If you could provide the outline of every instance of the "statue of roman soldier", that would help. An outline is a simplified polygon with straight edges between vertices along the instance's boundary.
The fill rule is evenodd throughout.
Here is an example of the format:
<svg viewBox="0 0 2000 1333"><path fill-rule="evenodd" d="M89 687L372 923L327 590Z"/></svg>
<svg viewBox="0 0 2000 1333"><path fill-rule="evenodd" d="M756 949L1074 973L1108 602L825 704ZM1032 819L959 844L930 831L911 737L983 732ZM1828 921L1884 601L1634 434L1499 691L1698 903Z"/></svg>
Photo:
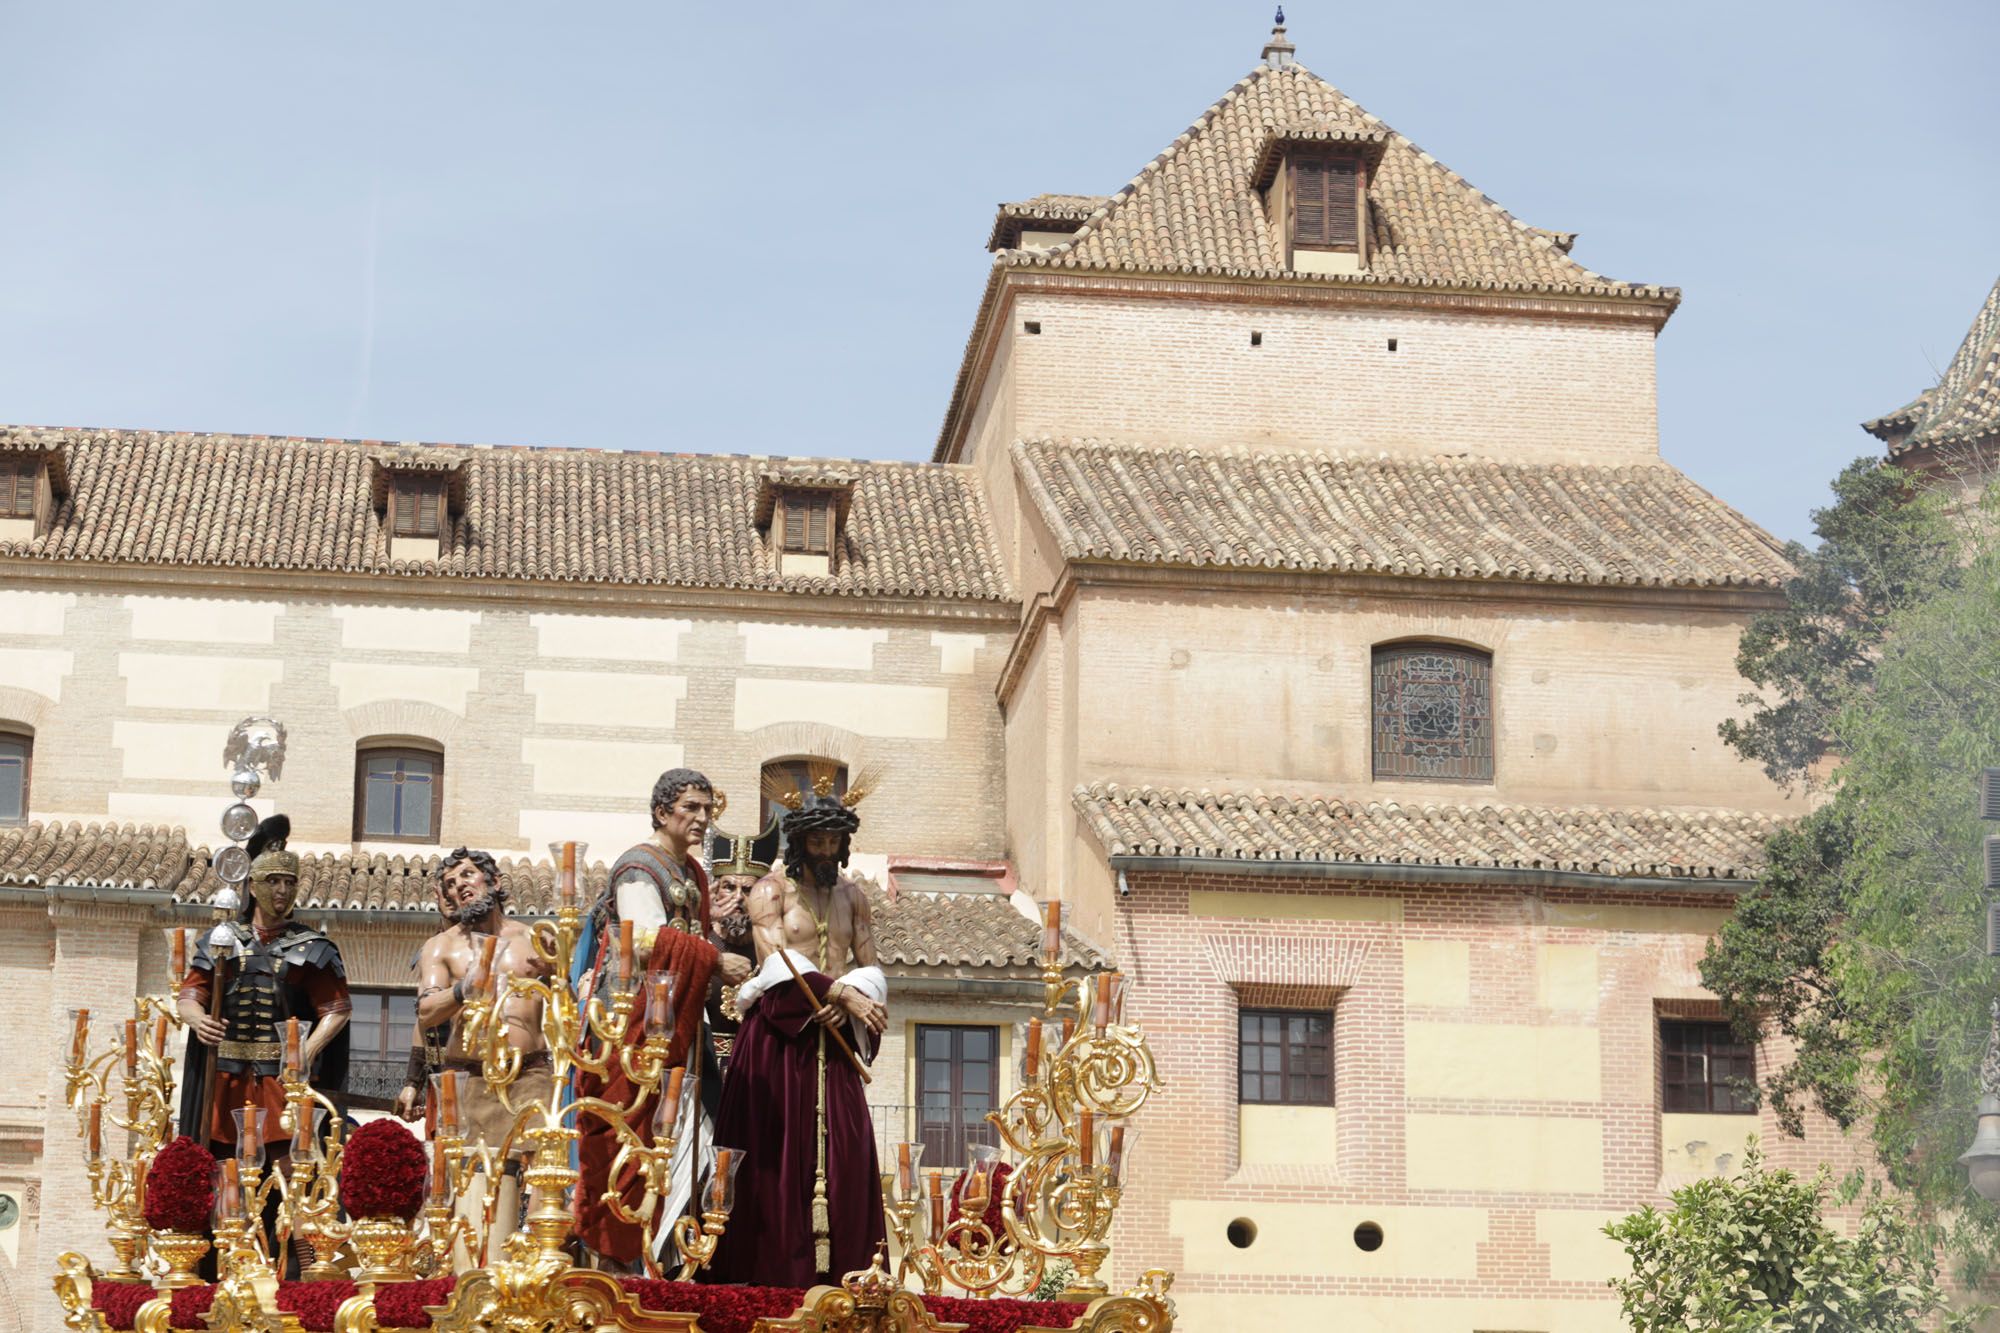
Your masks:
<svg viewBox="0 0 2000 1333"><path fill-rule="evenodd" d="M261 823L245 844L251 859L246 895L234 919L217 924L199 943L179 987L179 1007L194 1039L188 1045L182 1081L180 1131L220 1152L232 1151L238 1134L232 1112L250 1103L266 1110L263 1137L275 1158L289 1153L289 1138L277 1129L285 1105L282 1080L288 1019L310 1025L300 1050L300 1068L312 1087L335 1098L345 1090L351 1003L339 948L324 934L290 917L298 894L300 857L286 848L291 822L276 814Z"/></svg>

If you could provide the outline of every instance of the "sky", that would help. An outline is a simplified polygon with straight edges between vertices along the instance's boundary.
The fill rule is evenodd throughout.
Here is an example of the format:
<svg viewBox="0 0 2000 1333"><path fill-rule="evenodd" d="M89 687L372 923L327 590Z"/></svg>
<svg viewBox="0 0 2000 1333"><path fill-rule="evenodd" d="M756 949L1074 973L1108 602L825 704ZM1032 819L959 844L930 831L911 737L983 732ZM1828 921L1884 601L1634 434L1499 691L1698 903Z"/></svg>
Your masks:
<svg viewBox="0 0 2000 1333"><path fill-rule="evenodd" d="M0 3L0 421L436 441L909 459L929 457L991 258L983 248L996 203L1045 191L1113 193L1257 62L1272 16L1264 2L1059 5L570 3ZM1573 254L1607 277L1680 286L1685 300L1658 343L1663 455L1781 537L1804 539L1839 467L1876 446L1857 426L1935 381L2000 272L2000 88L1990 78L2000 5L1969 0L1528 7L1452 1L1365 6L1301 0L1287 9L1300 60L1531 225L1581 233Z"/></svg>

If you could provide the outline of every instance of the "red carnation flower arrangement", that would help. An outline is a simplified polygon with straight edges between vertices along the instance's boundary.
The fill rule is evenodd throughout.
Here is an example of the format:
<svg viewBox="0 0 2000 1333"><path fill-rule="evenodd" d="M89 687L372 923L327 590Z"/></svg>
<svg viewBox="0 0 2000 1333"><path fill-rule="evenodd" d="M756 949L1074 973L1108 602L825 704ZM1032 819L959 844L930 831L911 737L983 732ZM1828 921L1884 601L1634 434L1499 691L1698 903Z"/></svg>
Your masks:
<svg viewBox="0 0 2000 1333"><path fill-rule="evenodd" d="M93 1284L91 1295L91 1307L100 1314L109 1329L122 1331L134 1329L138 1307L156 1296L155 1290L150 1284L100 1281Z"/></svg>
<svg viewBox="0 0 2000 1333"><path fill-rule="evenodd" d="M446 1277L400 1283L386 1283L377 1287L375 1301L376 1322L380 1328L404 1329L431 1327L431 1319L425 1307L447 1304L455 1285L455 1278Z"/></svg>
<svg viewBox="0 0 2000 1333"><path fill-rule="evenodd" d="M144 1220L152 1230L202 1234L208 1230L215 1202L214 1189L215 1159L209 1151L184 1134L176 1138L157 1154L146 1176Z"/></svg>
<svg viewBox="0 0 2000 1333"><path fill-rule="evenodd" d="M409 1223L423 1207L429 1168L423 1145L398 1121L384 1118L365 1124L347 1142L339 1172L339 1201L346 1213L355 1218L393 1217Z"/></svg>

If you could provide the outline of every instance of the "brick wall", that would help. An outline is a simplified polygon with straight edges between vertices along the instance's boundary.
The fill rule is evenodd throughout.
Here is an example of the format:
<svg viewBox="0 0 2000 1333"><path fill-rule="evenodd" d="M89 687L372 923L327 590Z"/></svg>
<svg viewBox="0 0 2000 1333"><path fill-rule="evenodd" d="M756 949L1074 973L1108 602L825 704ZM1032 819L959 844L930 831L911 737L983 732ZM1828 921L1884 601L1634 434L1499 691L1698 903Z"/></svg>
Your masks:
<svg viewBox="0 0 2000 1333"><path fill-rule="evenodd" d="M1714 895L1597 894L1534 888L1330 884L1323 881L1138 873L1117 913L1133 987L1127 1011L1150 1035L1166 1086L1137 1118L1143 1141L1117 1229L1114 1255L1174 1268L1198 1311L1204 1294L1255 1293L1294 1314L1374 1311L1401 1327L1427 1326L1405 1302L1461 1301L1469 1327L1523 1327L1503 1320L1531 1307L1563 1316L1533 1327L1614 1327L1604 1286L1618 1255L1594 1228L1665 1196L1656 1035L1658 1014L1714 1012L1695 971L1709 929L1730 901ZM1239 1003L1278 1004L1333 995L1336 1135L1332 1164L1245 1164L1238 1128L1236 1017ZM1853 1163L1853 1150L1819 1124L1805 1142L1785 1141L1769 1113L1747 1118L1780 1161ZM1190 915L1190 893L1255 890L1268 906L1263 918ZM1537 1049L1584 1055L1538 1070L1506 1054ZM1383 1247L1368 1253L1353 1243L1354 1227L1366 1220L1383 1227ZM1255 1243L1240 1250L1224 1234L1237 1218L1257 1226ZM1522 1158L1522 1146L1573 1145L1543 1161Z"/></svg>
<svg viewBox="0 0 2000 1333"><path fill-rule="evenodd" d="M1226 444L1336 452L1467 453L1525 461L1656 462L1654 331L1645 325L1515 316L1340 310L1035 292L1018 298L970 424L968 458L1019 437L1072 435L1182 445Z"/></svg>

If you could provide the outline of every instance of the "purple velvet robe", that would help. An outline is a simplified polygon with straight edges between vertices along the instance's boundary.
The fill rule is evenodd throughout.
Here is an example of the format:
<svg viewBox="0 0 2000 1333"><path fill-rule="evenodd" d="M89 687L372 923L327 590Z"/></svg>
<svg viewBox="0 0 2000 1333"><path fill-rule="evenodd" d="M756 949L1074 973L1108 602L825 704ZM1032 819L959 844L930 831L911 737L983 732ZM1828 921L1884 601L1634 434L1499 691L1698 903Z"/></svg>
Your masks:
<svg viewBox="0 0 2000 1333"><path fill-rule="evenodd" d="M815 1273L812 1203L815 1178L818 1027L810 1022L812 1008L789 980L762 995L743 1021L724 1083L715 1128L716 1145L744 1149L733 1211L704 1281L804 1288L868 1267L886 1232L874 1134L862 1080L830 1038L827 1043L826 1086L828 1132L827 1165L831 1255L829 1270ZM834 982L813 971L804 975L815 995L824 996Z"/></svg>

